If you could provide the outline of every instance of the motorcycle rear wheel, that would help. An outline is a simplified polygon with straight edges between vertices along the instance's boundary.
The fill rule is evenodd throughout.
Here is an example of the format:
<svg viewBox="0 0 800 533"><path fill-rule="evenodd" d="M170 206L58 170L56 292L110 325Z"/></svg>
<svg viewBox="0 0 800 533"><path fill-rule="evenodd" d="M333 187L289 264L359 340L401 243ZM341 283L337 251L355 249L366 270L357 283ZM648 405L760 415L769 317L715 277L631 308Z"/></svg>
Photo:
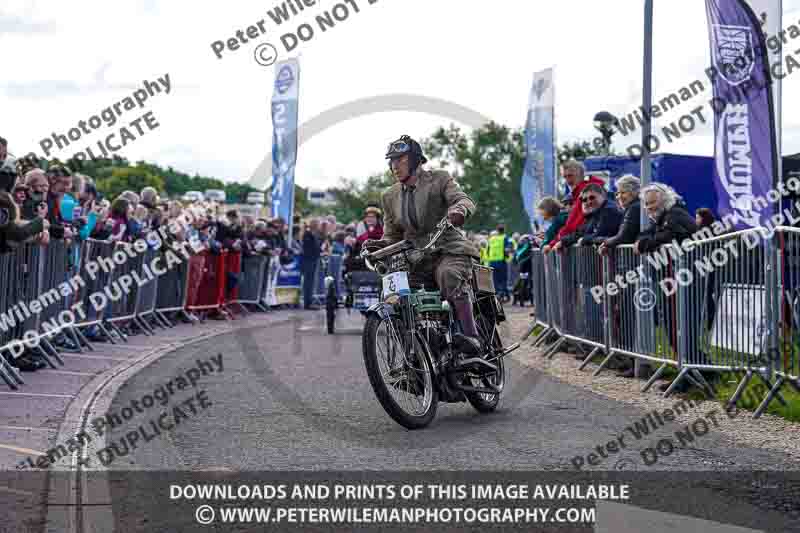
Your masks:
<svg viewBox="0 0 800 533"><path fill-rule="evenodd" d="M465 395L469 403L480 413L490 413L495 411L499 403L502 391L504 388L506 380L506 373L503 356L491 362L497 366L497 371L490 375L482 377L465 378L465 382L469 385L477 387L485 387L491 383L493 385L499 388L501 392L492 394L487 393L465 392ZM499 333L495 327L494 345L497 350L500 346Z"/></svg>
<svg viewBox="0 0 800 533"><path fill-rule="evenodd" d="M416 334L413 337L417 354L412 358L406 351L401 337L404 333L397 319L384 319L371 313L367 319L362 337L363 358L370 382L378 400L389 416L399 424L408 429L419 429L428 426L435 416L438 404L438 392L435 388L429 350L424 340Z"/></svg>

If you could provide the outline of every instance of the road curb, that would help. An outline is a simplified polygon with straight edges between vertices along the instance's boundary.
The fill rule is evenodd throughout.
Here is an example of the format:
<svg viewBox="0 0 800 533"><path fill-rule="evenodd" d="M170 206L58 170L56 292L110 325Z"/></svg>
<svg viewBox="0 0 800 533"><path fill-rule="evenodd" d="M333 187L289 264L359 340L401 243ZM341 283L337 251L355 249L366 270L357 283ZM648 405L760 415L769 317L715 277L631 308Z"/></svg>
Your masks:
<svg viewBox="0 0 800 533"><path fill-rule="evenodd" d="M114 524L108 480L101 475L105 468L99 467L90 469L93 481L91 489L92 502L86 501L89 494L86 477L80 475L82 470L79 459L89 457L94 450L103 448L106 436L95 438L87 445L65 457L66 464L62 461L52 467L48 475L48 490L46 504L46 532L51 533L68 533L84 531L84 518L88 512L92 531L114 531ZM99 413L106 413L121 387L135 376L167 355L185 347L192 346L223 335L284 320L292 315L270 313L259 317L261 321L256 325L246 318L236 323L229 323L196 336L189 336L150 350L140 357L122 363L96 376L82 388L68 406L63 420L60 424L55 443L63 443L85 430L88 422ZM104 525L100 530L97 525Z"/></svg>

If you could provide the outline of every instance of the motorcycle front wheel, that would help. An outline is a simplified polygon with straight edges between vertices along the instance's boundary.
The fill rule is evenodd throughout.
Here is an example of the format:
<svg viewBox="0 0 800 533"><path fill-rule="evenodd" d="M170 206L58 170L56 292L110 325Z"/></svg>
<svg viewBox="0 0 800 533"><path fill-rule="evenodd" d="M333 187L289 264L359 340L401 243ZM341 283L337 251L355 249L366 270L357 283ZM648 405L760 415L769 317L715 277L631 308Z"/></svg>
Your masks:
<svg viewBox="0 0 800 533"><path fill-rule="evenodd" d="M438 404L438 393L434 388L430 352L424 340L415 334L413 340L415 347L415 355L411 356L405 348L404 331L400 322L393 318L383 319L372 313L367 319L362 337L364 362L371 385L381 405L391 418L407 429L419 429L428 426L435 416Z"/></svg>

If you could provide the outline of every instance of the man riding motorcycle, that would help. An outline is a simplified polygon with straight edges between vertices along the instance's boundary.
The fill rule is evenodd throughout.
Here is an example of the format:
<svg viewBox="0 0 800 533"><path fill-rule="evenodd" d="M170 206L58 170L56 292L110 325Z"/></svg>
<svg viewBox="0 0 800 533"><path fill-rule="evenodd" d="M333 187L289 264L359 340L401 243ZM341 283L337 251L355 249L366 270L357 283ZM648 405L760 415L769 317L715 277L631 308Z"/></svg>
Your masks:
<svg viewBox="0 0 800 533"><path fill-rule="evenodd" d="M363 246L371 251L387 246L405 239L411 241L418 248L426 244L439 221L446 216L453 225L461 227L476 208L475 204L448 173L442 170L430 171L421 168L427 161L418 142L406 135L390 144L385 157L389 160L389 166L397 182L381 195L384 215L384 237L380 240L367 240ZM482 351L473 311L472 292L470 285L473 260L480 261L480 251L458 231L448 231L442 237L433 256L414 267L418 270L432 271L443 298L449 302L461 327L461 333L454 336L453 343L457 351L472 356L480 355Z"/></svg>

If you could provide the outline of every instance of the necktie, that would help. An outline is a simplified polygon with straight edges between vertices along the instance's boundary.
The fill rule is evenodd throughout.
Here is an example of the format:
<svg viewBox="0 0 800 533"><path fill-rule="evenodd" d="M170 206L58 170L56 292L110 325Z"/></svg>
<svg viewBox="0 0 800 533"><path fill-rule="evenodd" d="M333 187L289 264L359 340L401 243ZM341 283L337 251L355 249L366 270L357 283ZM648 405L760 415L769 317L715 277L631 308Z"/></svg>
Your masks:
<svg viewBox="0 0 800 533"><path fill-rule="evenodd" d="M416 216L415 195L416 186L408 186L406 189L407 200L406 204L407 210L407 216L409 221L414 228L415 229L419 229L418 221Z"/></svg>

